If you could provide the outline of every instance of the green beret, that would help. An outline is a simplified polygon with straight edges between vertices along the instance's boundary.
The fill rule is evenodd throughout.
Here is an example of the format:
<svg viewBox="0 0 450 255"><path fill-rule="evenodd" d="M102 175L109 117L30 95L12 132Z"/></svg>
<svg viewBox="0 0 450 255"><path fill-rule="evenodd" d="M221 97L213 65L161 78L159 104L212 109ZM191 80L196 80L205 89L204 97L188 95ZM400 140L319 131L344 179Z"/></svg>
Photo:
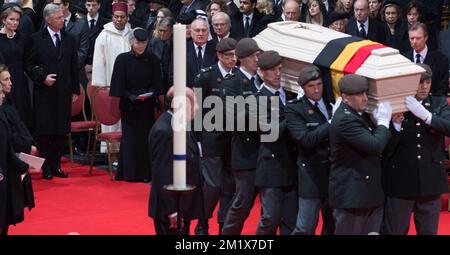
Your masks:
<svg viewBox="0 0 450 255"><path fill-rule="evenodd" d="M224 52L228 51L233 50L237 47L236 46L237 43L235 39L228 37L229 38L225 38L219 41L216 46L216 51L221 53Z"/></svg>
<svg viewBox="0 0 450 255"><path fill-rule="evenodd" d="M354 74L348 74L343 77L339 82L339 88L341 93L349 94L349 95L353 94L357 94L368 91L369 87L369 84L368 79L362 76Z"/></svg>
<svg viewBox="0 0 450 255"><path fill-rule="evenodd" d="M315 80L321 77L321 75L320 71L318 67L314 65L310 66L307 66L302 68L299 74L298 83L299 86L303 86L312 80Z"/></svg>
<svg viewBox="0 0 450 255"><path fill-rule="evenodd" d="M424 81L432 78L432 71L430 67L426 64L418 63L417 65L423 68L424 70L425 68L425 72L421 74L420 81L421 82L423 82Z"/></svg>
<svg viewBox="0 0 450 255"><path fill-rule="evenodd" d="M242 38L236 45L236 56L239 58L243 58L247 57L260 50L255 40L251 38Z"/></svg>
<svg viewBox="0 0 450 255"><path fill-rule="evenodd" d="M267 70L275 67L281 64L282 60L281 56L278 53L278 52L271 50L264 52L258 56L258 64L259 68L263 70Z"/></svg>

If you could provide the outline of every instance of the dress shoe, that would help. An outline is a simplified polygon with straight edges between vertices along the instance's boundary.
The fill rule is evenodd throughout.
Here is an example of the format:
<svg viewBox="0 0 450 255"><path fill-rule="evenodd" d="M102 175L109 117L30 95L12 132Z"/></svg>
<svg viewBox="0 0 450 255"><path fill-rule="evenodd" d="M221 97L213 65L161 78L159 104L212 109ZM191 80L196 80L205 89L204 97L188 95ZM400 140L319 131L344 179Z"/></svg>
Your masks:
<svg viewBox="0 0 450 255"><path fill-rule="evenodd" d="M200 219L197 224L195 230L195 234L198 235L209 235L208 230L209 226L208 224L208 220L202 219Z"/></svg>
<svg viewBox="0 0 450 255"><path fill-rule="evenodd" d="M52 180L53 178L52 174L50 173L52 172L43 172L42 176L44 180L45 179L48 180Z"/></svg>
<svg viewBox="0 0 450 255"><path fill-rule="evenodd" d="M62 169L56 169L58 170L53 170L52 173L53 176L63 178L67 178L68 176L67 172L66 174Z"/></svg>

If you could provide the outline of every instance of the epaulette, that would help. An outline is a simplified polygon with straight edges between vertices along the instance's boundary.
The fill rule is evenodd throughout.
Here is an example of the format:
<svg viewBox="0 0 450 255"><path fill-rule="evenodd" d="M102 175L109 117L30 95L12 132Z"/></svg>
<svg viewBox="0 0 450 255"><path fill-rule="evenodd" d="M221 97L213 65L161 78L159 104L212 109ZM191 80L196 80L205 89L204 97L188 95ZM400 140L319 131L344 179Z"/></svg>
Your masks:
<svg viewBox="0 0 450 255"><path fill-rule="evenodd" d="M232 78L235 77L235 73L230 73L232 74L228 74L225 78L224 76L224 80L227 80Z"/></svg>
<svg viewBox="0 0 450 255"><path fill-rule="evenodd" d="M208 67L207 67L200 70L200 72L204 73L207 72L211 71L213 68L212 66Z"/></svg>
<svg viewBox="0 0 450 255"><path fill-rule="evenodd" d="M301 98L297 98L289 100L288 99L287 103L294 103L299 102Z"/></svg>

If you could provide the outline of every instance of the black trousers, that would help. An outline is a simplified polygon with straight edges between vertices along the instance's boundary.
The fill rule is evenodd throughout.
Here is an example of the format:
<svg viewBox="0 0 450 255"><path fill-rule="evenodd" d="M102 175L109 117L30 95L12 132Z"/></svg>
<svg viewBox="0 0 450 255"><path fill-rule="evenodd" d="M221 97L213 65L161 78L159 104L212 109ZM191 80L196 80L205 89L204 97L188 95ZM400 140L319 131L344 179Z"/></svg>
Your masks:
<svg viewBox="0 0 450 255"><path fill-rule="evenodd" d="M335 221L335 235L358 235L379 234L380 232L381 224L383 216L383 207L379 207L371 209L344 209L336 208L333 210L333 214Z"/></svg>
<svg viewBox="0 0 450 255"><path fill-rule="evenodd" d="M387 197L384 210L382 234L395 235L407 235L410 225L411 215L414 214L414 221L416 229L418 235L437 235L441 204L440 196L433 196L431 197L421 197L409 199L402 199L390 197Z"/></svg>
<svg viewBox="0 0 450 255"><path fill-rule="evenodd" d="M298 197L298 213L297 217L296 226L292 234L295 235L315 235L315 231L317 227L319 216L319 211L321 211L323 221L321 235L330 235L334 234L334 222L332 212L332 208L329 207L326 198L306 198Z"/></svg>
<svg viewBox="0 0 450 255"><path fill-rule="evenodd" d="M154 224L155 230L157 235L178 235L177 229L170 229L169 226L169 222L156 219L154 219ZM185 219L184 224L182 235L189 235L190 225L191 220L186 220Z"/></svg>
<svg viewBox="0 0 450 255"><path fill-rule="evenodd" d="M43 165L42 168L43 172L54 171L60 168L60 161L64 148L66 137L65 135L38 135L38 139L37 148L39 152L40 157L46 158Z"/></svg>
<svg viewBox="0 0 450 255"><path fill-rule="evenodd" d="M7 235L8 233L9 226L3 226L5 227L1 227L0 230L0 235Z"/></svg>

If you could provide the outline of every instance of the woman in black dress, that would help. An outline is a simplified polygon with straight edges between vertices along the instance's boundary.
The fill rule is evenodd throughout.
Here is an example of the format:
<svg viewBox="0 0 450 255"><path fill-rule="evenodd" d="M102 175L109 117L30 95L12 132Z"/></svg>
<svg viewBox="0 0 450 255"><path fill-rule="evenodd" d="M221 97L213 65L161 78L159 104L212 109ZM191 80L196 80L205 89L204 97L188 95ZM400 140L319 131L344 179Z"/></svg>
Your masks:
<svg viewBox="0 0 450 255"><path fill-rule="evenodd" d="M151 177L151 171L148 156L148 149L147 138L150 130L155 120L154 112L159 107L157 96L161 94L161 74L159 64L157 58L152 54L146 51L148 41L146 29L136 28L130 36L131 51L119 55L116 59L111 80L110 96L120 97L120 102L122 133L119 156L119 164L116 176L116 180L136 181L148 181ZM143 95L153 91L152 95Z"/></svg>
<svg viewBox="0 0 450 255"><path fill-rule="evenodd" d="M12 103L17 109L22 120L26 124L28 128L32 128L32 111L30 93L28 82L24 72L27 60L27 57L31 55L26 50L26 36L16 31L23 11L18 6L7 4L2 7L0 17L3 26L0 30L0 52L3 57L4 62L3 64L7 65L11 74L11 79L14 86L11 92L10 98Z"/></svg>

